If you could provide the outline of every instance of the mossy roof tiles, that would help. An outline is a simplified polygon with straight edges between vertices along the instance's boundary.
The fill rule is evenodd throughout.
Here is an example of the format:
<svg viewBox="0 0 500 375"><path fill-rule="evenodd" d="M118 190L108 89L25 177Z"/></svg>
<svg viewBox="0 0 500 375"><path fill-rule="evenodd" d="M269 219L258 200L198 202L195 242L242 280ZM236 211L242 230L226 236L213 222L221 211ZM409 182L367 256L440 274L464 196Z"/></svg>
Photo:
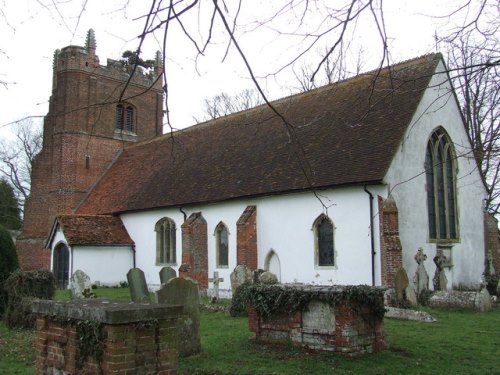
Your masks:
<svg viewBox="0 0 500 375"><path fill-rule="evenodd" d="M396 151L441 58L441 54L432 54L397 64L391 67L365 74L334 84L272 102L280 117L269 106L264 105L181 130L126 148L79 208L79 213L104 214L222 201L231 199L358 184L382 182Z"/></svg>

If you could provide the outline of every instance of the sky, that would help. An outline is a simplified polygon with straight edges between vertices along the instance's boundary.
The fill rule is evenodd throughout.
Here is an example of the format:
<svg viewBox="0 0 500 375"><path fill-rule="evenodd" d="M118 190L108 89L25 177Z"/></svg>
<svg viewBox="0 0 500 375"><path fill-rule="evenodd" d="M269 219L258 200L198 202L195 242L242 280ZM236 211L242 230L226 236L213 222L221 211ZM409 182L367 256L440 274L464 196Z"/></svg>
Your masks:
<svg viewBox="0 0 500 375"><path fill-rule="evenodd" d="M54 51L68 45L84 45L87 29L94 28L100 62L104 66L107 58L118 59L125 50L136 50L138 43L138 37L144 26L144 16L151 5L151 1L133 0L0 0L0 81L6 82L5 86L0 85L0 137L10 137L16 121L32 115L38 121L47 113L52 81L52 64ZM233 46L224 60L227 39L219 33L214 33L214 43L206 54L195 59L196 51L178 27L173 30L167 45L165 63L169 86L169 106L172 125L176 128L183 128L194 123L194 117L201 117L204 100L224 91L233 94L253 86L243 62ZM283 97L295 92L298 84L289 70L275 75L266 75L279 67L303 45L301 38L277 34L271 27L254 28L256 19L264 14L272 12L267 1L252 0L244 3L240 20L243 25L239 40L243 49L263 88L270 98ZM384 5L384 15L392 62L397 62L435 51L434 33L446 27L447 19L430 17L445 8L449 0L436 1L432 0L385 0ZM373 69L377 64L380 41L376 37L377 29L360 20L352 37L352 58L362 45L365 70ZM162 48L159 33L155 38L147 38L142 50L144 59L154 58L155 52ZM193 14L190 24L192 30L206 26L201 16ZM300 63L313 65L318 63L318 56L312 53ZM286 18L278 21L275 25L284 29L288 26ZM314 13L305 21L312 25L319 15Z"/></svg>

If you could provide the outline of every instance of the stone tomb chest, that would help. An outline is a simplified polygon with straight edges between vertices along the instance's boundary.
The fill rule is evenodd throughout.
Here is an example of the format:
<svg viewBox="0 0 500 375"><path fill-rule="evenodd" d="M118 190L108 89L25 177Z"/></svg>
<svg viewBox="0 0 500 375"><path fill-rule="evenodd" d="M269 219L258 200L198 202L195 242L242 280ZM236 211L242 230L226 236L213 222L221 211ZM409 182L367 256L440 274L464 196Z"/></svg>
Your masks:
<svg viewBox="0 0 500 375"><path fill-rule="evenodd" d="M356 354L376 352L384 348L383 325L384 306L383 301L383 289L374 287L362 286L294 286L276 285L262 286L250 287L248 312L250 329L255 335L256 340L265 342L292 343L315 350L332 351L349 354Z"/></svg>
<svg viewBox="0 0 500 375"><path fill-rule="evenodd" d="M148 303L120 302L95 299L80 299L67 301L35 300L32 306L33 312L37 314L37 345L36 374L63 374L67 375L86 374L174 374L177 368L178 350L177 352L178 339L176 329L176 321L183 307Z"/></svg>

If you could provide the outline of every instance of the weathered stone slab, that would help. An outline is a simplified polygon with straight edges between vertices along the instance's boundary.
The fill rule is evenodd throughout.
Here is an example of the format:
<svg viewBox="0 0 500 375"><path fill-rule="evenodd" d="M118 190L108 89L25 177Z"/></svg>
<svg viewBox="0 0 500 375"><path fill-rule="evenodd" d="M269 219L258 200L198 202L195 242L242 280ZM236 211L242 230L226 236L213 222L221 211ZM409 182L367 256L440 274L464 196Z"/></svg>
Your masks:
<svg viewBox="0 0 500 375"><path fill-rule="evenodd" d="M176 271L172 267L166 266L161 269L159 273L160 281L161 284L165 284L166 283L171 279L177 277L177 275Z"/></svg>
<svg viewBox="0 0 500 375"><path fill-rule="evenodd" d="M70 282L70 286L71 294L72 298L84 298L84 293L86 289L89 291L91 290L91 282L90 278L86 273L81 270L76 270L71 277Z"/></svg>
<svg viewBox="0 0 500 375"><path fill-rule="evenodd" d="M178 320L177 325L179 340L179 356L184 357L199 353L201 349L200 335L199 331L200 321L200 308L199 310L200 300L197 282L189 278L173 278L163 285L161 289L156 292L158 303L164 303L168 304L179 305L183 307L183 312Z"/></svg>
<svg viewBox="0 0 500 375"><path fill-rule="evenodd" d="M150 298L144 273L141 269L137 268L131 268L127 274L127 278L132 301L135 302L150 302Z"/></svg>
<svg viewBox="0 0 500 375"><path fill-rule="evenodd" d="M429 301L429 306L433 307L450 308L472 309L483 312L491 309L491 299L489 294L485 288L480 292L447 291L439 291L433 294Z"/></svg>
<svg viewBox="0 0 500 375"><path fill-rule="evenodd" d="M385 317L388 318L404 320L412 320L426 322L435 322L436 320L427 312L408 309L397 308L393 307L386 307Z"/></svg>
<svg viewBox="0 0 500 375"><path fill-rule="evenodd" d="M182 306L172 306L160 305L152 303L138 303L122 301L112 301L101 299L78 299L74 300L32 300L32 310L34 313L72 319L93 321L108 324L122 324L143 321L153 319L164 319L178 316L182 310Z"/></svg>
<svg viewBox="0 0 500 375"><path fill-rule="evenodd" d="M396 273L395 278L395 286L396 298L399 303L405 299L405 291L409 284L409 280L405 269L403 268L399 268Z"/></svg>

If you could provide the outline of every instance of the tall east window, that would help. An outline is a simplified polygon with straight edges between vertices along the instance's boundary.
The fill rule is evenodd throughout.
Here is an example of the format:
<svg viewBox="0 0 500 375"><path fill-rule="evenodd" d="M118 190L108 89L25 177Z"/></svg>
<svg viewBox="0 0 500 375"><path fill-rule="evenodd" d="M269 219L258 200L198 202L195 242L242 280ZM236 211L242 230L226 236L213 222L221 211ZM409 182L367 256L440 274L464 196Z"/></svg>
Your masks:
<svg viewBox="0 0 500 375"><path fill-rule="evenodd" d="M175 222L169 218L163 218L157 222L155 226L156 238L156 264L176 264L176 229Z"/></svg>
<svg viewBox="0 0 500 375"><path fill-rule="evenodd" d="M132 106L123 104L118 104L116 108L116 128L120 130L125 130L131 132L135 132L134 117L134 109Z"/></svg>
<svg viewBox="0 0 500 375"><path fill-rule="evenodd" d="M443 128L438 128L431 136L428 142L426 153L425 164L429 229L429 238L432 240L454 240L458 239L458 225L456 195L456 160L453 145Z"/></svg>
<svg viewBox="0 0 500 375"><path fill-rule="evenodd" d="M319 266L335 266L334 257L334 227L333 223L328 216L322 214L315 220L313 228L315 237L316 265Z"/></svg>
<svg viewBox="0 0 500 375"><path fill-rule="evenodd" d="M215 230L216 246L216 262L218 267L228 267L228 230L226 226L222 221L217 226Z"/></svg>

